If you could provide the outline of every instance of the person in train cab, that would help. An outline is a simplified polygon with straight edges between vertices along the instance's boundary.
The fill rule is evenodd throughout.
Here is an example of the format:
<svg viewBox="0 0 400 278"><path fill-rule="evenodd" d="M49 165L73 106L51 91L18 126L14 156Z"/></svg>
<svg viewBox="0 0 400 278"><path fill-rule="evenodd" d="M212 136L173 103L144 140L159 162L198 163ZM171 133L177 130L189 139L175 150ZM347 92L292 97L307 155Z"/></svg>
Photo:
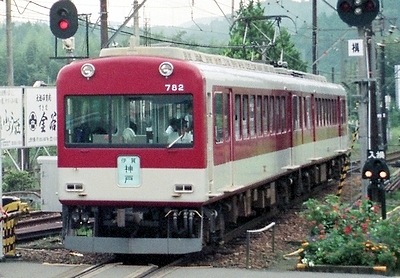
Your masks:
<svg viewBox="0 0 400 278"><path fill-rule="evenodd" d="M91 138L92 132L91 134L90 128L87 122L82 123L82 124L75 128L74 133L74 142L77 143L87 143L91 142Z"/></svg>
<svg viewBox="0 0 400 278"><path fill-rule="evenodd" d="M193 140L193 133L192 135L193 124L190 125L188 121L185 120L186 116L185 117L181 122L182 122L181 127L182 127L180 131L180 135L182 135L181 142L182 143L191 143Z"/></svg>
<svg viewBox="0 0 400 278"><path fill-rule="evenodd" d="M129 127L133 130L136 135L137 133L137 124L132 120L130 120L129 125Z"/></svg>
<svg viewBox="0 0 400 278"><path fill-rule="evenodd" d="M192 107L190 104L187 109L187 112L184 118L185 122L186 120L186 125L187 131L190 131L190 133L193 129L193 120L192 111Z"/></svg>
<svg viewBox="0 0 400 278"><path fill-rule="evenodd" d="M170 121L169 125L165 131L166 136L168 137L167 142L170 143L174 142L179 136L178 128L179 124L179 120L175 118L172 118Z"/></svg>

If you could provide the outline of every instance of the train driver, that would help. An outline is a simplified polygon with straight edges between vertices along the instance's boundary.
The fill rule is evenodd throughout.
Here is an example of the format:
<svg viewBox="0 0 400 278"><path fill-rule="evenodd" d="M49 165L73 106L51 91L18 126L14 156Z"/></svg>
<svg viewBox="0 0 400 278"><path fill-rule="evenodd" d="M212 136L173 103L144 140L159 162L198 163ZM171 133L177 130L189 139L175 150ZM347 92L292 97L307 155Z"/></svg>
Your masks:
<svg viewBox="0 0 400 278"><path fill-rule="evenodd" d="M168 137L167 142L170 143L174 142L179 136L178 128L179 126L179 120L175 118L172 118L170 121L169 125L165 131L166 136Z"/></svg>

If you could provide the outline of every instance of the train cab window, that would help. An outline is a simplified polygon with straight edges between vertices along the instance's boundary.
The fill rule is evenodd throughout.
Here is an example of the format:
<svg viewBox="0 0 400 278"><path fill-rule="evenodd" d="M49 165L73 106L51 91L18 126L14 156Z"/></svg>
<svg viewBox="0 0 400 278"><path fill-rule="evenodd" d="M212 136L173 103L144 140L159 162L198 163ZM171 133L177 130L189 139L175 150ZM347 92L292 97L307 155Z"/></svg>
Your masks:
<svg viewBox="0 0 400 278"><path fill-rule="evenodd" d="M85 143L87 147L121 147L125 146L138 147L165 147L172 143L170 139L175 135L173 145L179 147L192 147L194 140L193 110L192 95L129 95L105 96L75 96L67 97L65 104L65 142L68 147L80 146ZM167 130L171 125L173 134L168 134Z"/></svg>

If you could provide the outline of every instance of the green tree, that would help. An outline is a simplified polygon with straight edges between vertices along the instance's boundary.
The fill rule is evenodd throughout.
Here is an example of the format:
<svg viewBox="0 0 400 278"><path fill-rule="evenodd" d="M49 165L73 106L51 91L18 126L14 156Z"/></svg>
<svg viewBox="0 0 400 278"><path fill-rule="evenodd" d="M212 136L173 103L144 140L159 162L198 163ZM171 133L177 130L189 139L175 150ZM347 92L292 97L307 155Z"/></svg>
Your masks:
<svg viewBox="0 0 400 278"><path fill-rule="evenodd" d="M229 44L230 48L223 53L228 57L257 61L265 61L272 64L281 61L288 62L288 68L305 71L306 69L306 63L301 60L299 51L294 48L294 43L290 41L290 34L283 28L276 29L271 21L256 19L264 16L264 9L259 1L250 0L246 6L242 0L239 9L236 15L237 19L236 23L231 30L231 34ZM266 56L264 59L264 51Z"/></svg>

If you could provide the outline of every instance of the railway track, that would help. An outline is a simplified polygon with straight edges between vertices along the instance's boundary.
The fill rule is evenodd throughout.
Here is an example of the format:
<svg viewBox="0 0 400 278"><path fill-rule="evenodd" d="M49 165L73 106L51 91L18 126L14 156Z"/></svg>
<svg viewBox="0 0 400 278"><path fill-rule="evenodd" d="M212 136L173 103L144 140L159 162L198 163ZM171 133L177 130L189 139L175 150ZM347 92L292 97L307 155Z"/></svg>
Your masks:
<svg viewBox="0 0 400 278"><path fill-rule="evenodd" d="M53 235L58 235L61 233L62 225L62 219L60 213L46 213L38 211L39 212L33 212L28 215L21 218L18 222L16 228L16 237L17 241L25 241L32 240Z"/></svg>

